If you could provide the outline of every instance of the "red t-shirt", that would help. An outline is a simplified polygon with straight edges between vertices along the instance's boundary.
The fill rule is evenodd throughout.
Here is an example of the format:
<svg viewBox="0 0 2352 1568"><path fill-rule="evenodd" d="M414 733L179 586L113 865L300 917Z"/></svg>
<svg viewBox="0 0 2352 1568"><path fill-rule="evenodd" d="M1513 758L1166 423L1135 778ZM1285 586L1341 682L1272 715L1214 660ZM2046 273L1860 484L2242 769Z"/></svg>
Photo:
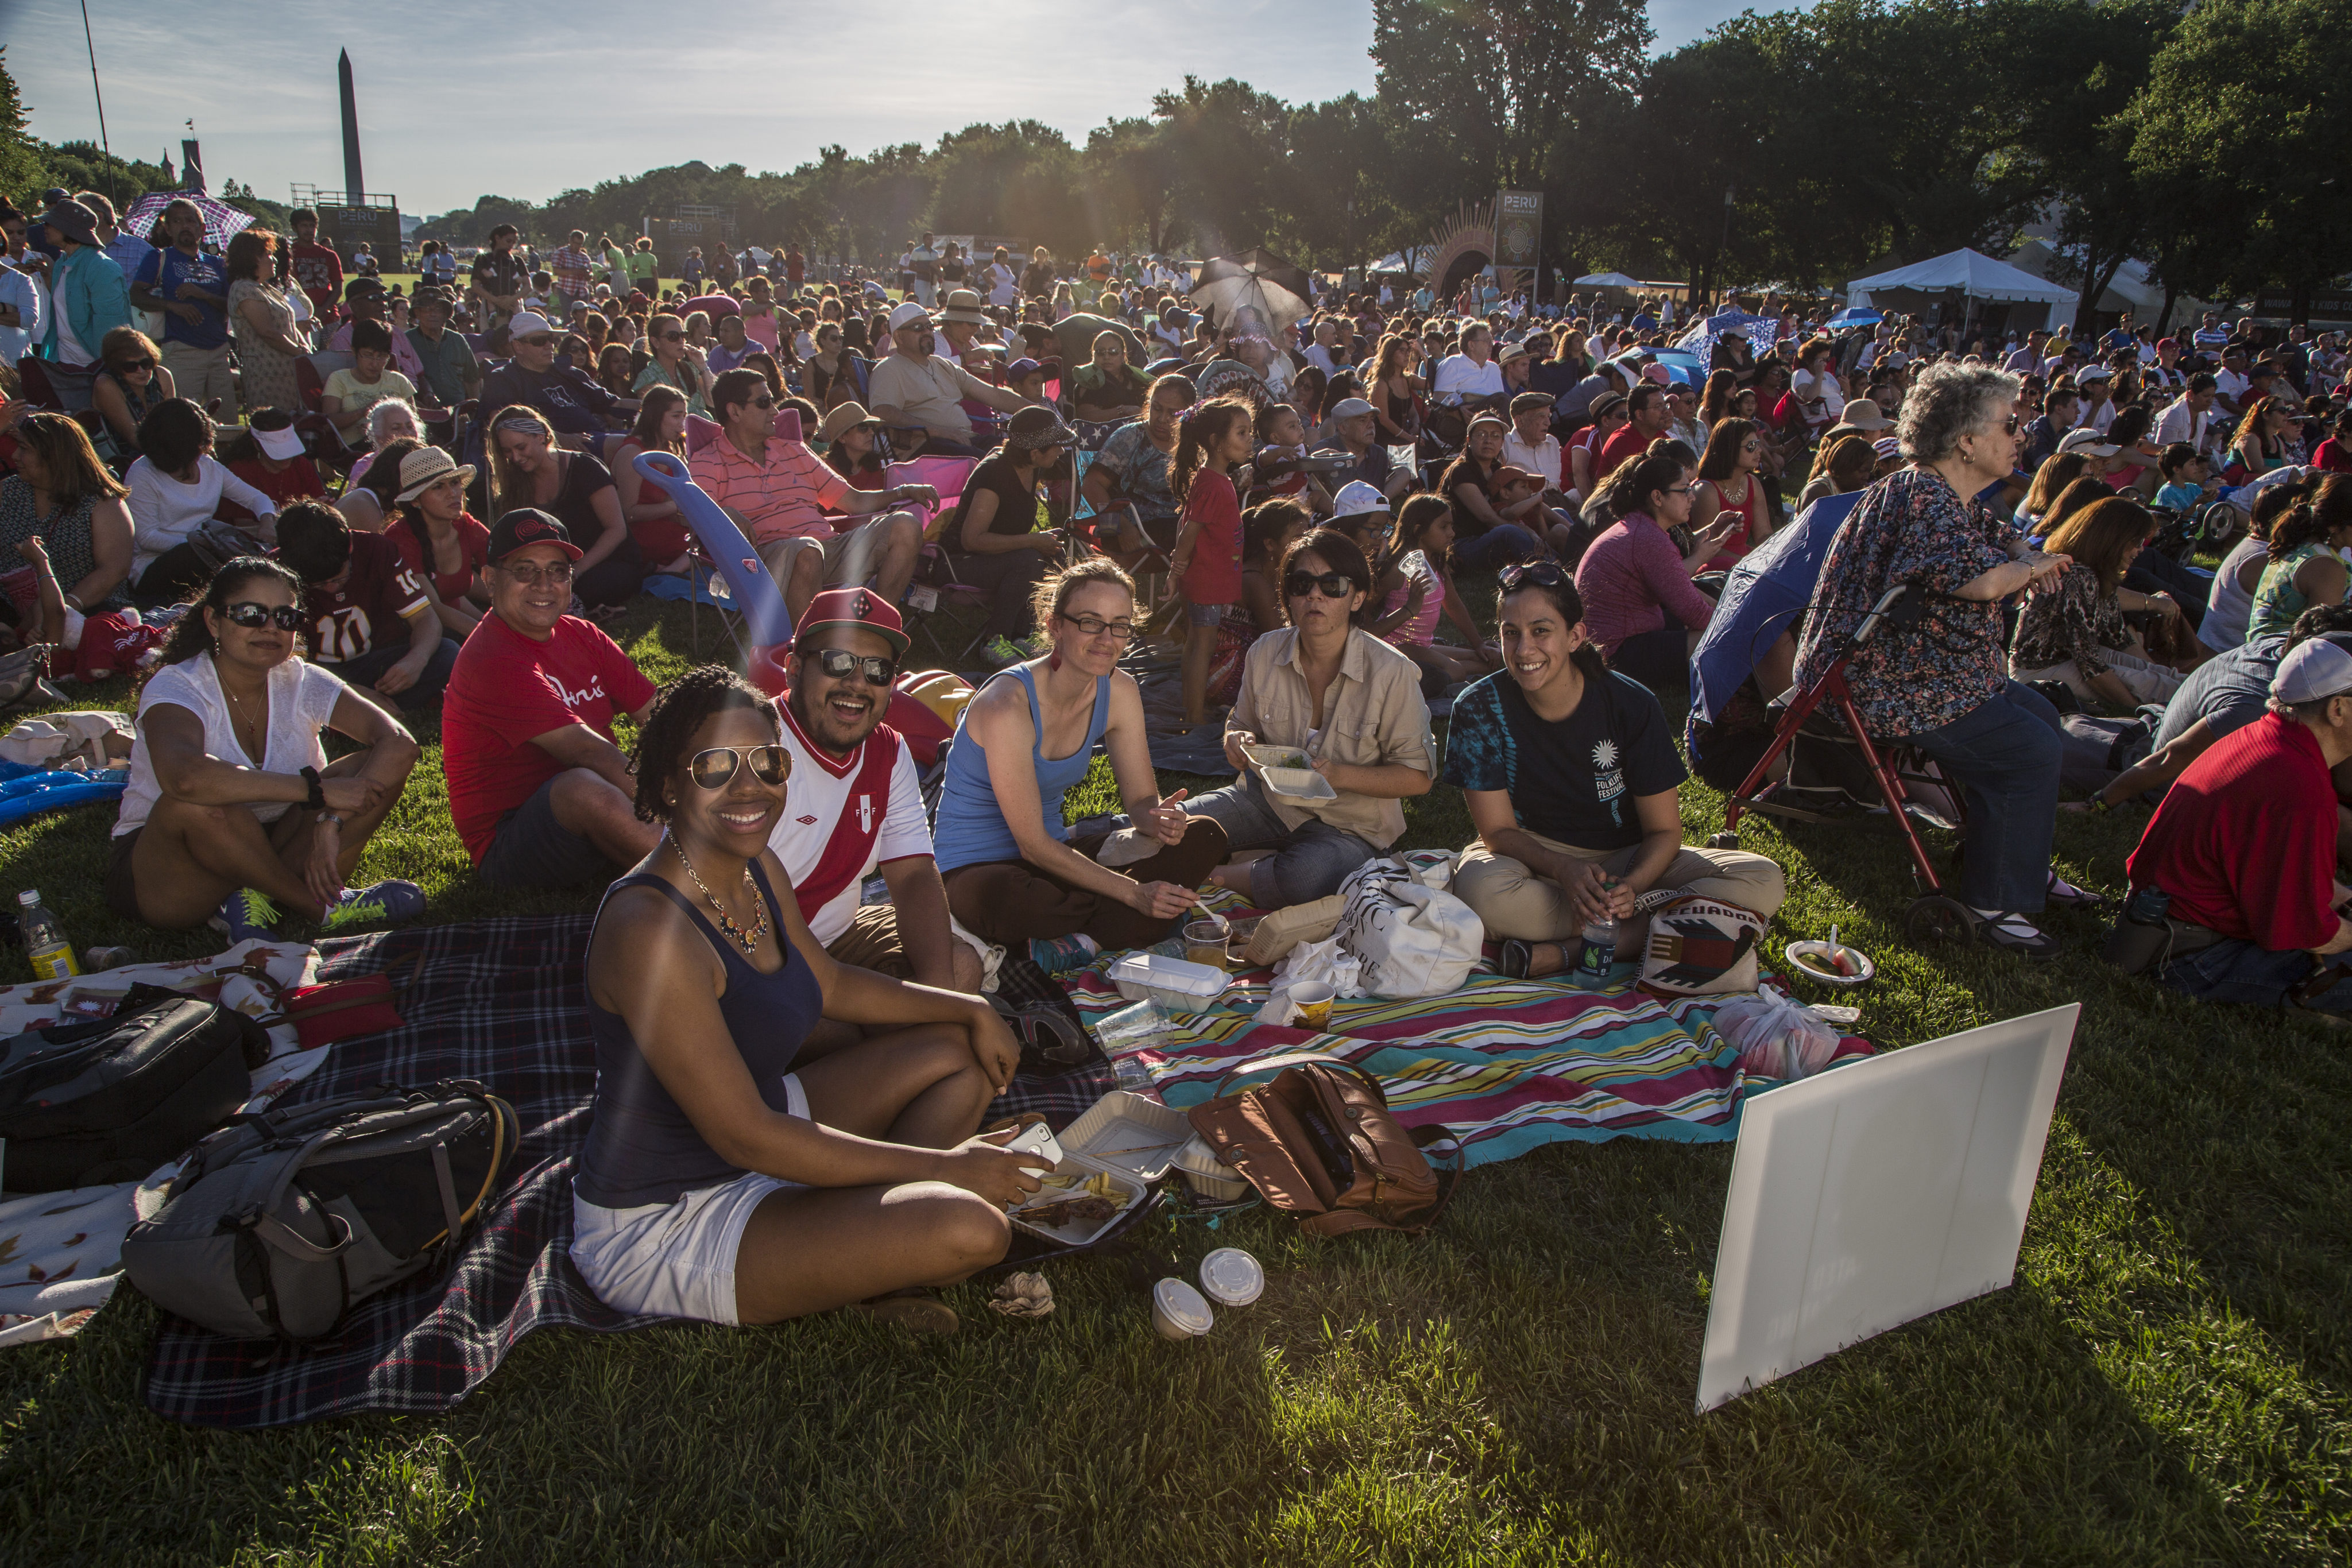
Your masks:
<svg viewBox="0 0 2352 1568"><path fill-rule="evenodd" d="M1186 598L1194 605L1237 604L1242 597L1242 520L1235 486L1226 475L1204 468L1192 478L1183 510L1184 519L1197 524L1197 536L1182 585Z"/></svg>
<svg viewBox="0 0 2352 1568"><path fill-rule="evenodd" d="M2308 727L2270 712L2213 744L2171 785L2126 864L2133 888L2156 883L2171 894L2170 915L2275 951L2316 947L2334 938L2338 921L2331 907L2336 835L2336 798L2324 755Z"/></svg>
<svg viewBox="0 0 2352 1568"><path fill-rule="evenodd" d="M323 664L341 664L355 659L387 642L397 629L406 647L405 618L425 609L428 602L420 578L405 565L396 546L383 536L355 531L351 536L350 567L341 585L332 589L315 582L305 588L305 598L312 623L310 632L312 660Z"/></svg>
<svg viewBox="0 0 2352 1568"><path fill-rule="evenodd" d="M321 244L297 244L289 251L289 270L295 283L303 289L321 319L331 319L336 315L344 274L340 256L333 249Z"/></svg>
<svg viewBox="0 0 2352 1568"><path fill-rule="evenodd" d="M2352 449L2331 435L2318 444L2314 455L2313 465L2325 472L2352 472Z"/></svg>
<svg viewBox="0 0 2352 1568"><path fill-rule="evenodd" d="M488 528L468 513L462 513L454 525L463 559L459 570L448 572L428 570L429 547L404 515L394 517L387 526L383 537L393 541L407 569L420 576L430 576L434 590L445 604L455 604L464 598L487 559L489 538Z"/></svg>
<svg viewBox="0 0 2352 1568"><path fill-rule="evenodd" d="M542 643L510 628L496 612L483 616L461 649L443 699L443 762L454 822L470 856L478 864L502 821L564 767L532 742L536 737L577 723L612 740L614 715L636 712L652 700L656 689L612 639L586 620L565 616Z"/></svg>
<svg viewBox="0 0 2352 1568"><path fill-rule="evenodd" d="M247 457L226 465L229 471L277 502L280 510L297 499L325 497L327 491L312 461L305 455L293 459L273 473L259 457ZM251 514L225 498L219 511L231 521L249 520Z"/></svg>
<svg viewBox="0 0 2352 1568"><path fill-rule="evenodd" d="M1654 437L1643 434L1634 423L1629 421L1610 436L1601 448L1595 465L1595 482L1604 482L1626 459L1642 455Z"/></svg>

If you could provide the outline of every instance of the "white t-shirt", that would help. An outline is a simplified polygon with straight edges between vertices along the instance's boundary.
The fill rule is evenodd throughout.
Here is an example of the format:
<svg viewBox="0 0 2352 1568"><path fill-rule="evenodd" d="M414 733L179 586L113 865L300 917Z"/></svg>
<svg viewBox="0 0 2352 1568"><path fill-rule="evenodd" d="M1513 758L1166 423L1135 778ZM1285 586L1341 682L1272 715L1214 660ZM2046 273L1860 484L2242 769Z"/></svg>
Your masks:
<svg viewBox="0 0 2352 1568"><path fill-rule="evenodd" d="M1505 435L1502 461L1541 475L1549 489L1562 488L1562 450L1557 438L1546 433L1538 444L1531 447L1522 440L1515 428Z"/></svg>
<svg viewBox="0 0 2352 1568"><path fill-rule="evenodd" d="M1018 275L1009 264L992 261L989 266L987 275L992 306L1009 307L1017 301Z"/></svg>
<svg viewBox="0 0 2352 1568"><path fill-rule="evenodd" d="M903 740L883 725L845 758L836 759L812 743L800 730L788 707L780 703L783 742L793 757L785 811L769 841L801 901L812 934L820 944L830 944L847 930L858 908L860 883L883 862L934 854L914 762Z"/></svg>
<svg viewBox="0 0 2352 1568"><path fill-rule="evenodd" d="M270 670L268 678L268 725L263 758L251 758L238 740L210 653L163 667L146 683L138 706L139 718L158 704L170 704L196 714L203 725L205 752L214 758L274 774L295 774L306 766L324 769L328 761L320 737L347 686L339 677L294 655ZM121 836L143 825L161 794L144 736L134 740L126 788L112 836ZM296 803L274 800L249 806L258 821L272 824Z"/></svg>
<svg viewBox="0 0 2352 1568"><path fill-rule="evenodd" d="M1482 367L1465 354L1456 354L1444 359L1438 366L1432 394L1439 396L1457 393L1466 397L1498 395L1504 391L1501 368L1498 361L1490 359Z"/></svg>

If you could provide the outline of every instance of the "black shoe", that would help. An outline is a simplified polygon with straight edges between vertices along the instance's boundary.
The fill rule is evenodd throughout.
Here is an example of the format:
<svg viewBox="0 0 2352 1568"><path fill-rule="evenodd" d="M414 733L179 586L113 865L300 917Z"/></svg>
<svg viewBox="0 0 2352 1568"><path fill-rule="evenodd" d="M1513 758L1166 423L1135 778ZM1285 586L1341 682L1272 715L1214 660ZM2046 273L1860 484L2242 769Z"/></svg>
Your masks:
<svg viewBox="0 0 2352 1568"><path fill-rule="evenodd" d="M2032 959L2044 960L2055 957L2063 948L2061 943L2034 925L2028 916L2015 912L1998 911L1980 915L1977 933L1988 943Z"/></svg>

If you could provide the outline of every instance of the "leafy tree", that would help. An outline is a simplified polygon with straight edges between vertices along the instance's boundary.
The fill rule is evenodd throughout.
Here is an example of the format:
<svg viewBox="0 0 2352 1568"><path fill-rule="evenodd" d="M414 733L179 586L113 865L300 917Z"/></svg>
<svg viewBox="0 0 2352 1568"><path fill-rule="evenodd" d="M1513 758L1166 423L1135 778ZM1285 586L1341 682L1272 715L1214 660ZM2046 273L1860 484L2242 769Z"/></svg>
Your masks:
<svg viewBox="0 0 2352 1568"><path fill-rule="evenodd" d="M2244 293L2273 282L2287 287L2292 319L2307 322L2313 292L2340 276L2352 251L2352 194L2339 177L2345 147L2352 144L2352 35L2337 0L2209 0L2188 15L2155 57L2147 86L2127 110L2133 162L2141 172L2168 181L2174 199L2189 199L2197 222L2233 240L2225 257L2203 256L2223 287ZM2176 282L2177 257L2165 272L2168 284Z"/></svg>
<svg viewBox="0 0 2352 1568"><path fill-rule="evenodd" d="M47 147L30 134L26 110L12 74L6 68L5 46L0 46L0 195L19 203L37 202L39 193L46 185Z"/></svg>
<svg viewBox="0 0 2352 1568"><path fill-rule="evenodd" d="M1283 101L1232 78L1211 84L1188 75L1181 91L1162 91L1153 98L1153 117L1165 122L1166 145L1172 158L1175 210L1203 252L1215 253L1251 246L1267 240L1283 218L1289 110Z"/></svg>

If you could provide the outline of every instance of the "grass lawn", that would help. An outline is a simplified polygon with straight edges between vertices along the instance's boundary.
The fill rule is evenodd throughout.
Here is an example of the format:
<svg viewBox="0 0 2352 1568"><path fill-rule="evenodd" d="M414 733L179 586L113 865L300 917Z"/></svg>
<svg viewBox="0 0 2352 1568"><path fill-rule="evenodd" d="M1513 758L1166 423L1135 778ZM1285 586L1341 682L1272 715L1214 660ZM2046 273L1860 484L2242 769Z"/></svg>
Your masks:
<svg viewBox="0 0 2352 1568"><path fill-rule="evenodd" d="M680 1327L605 1338L561 1331L531 1336L463 1407L445 1418L364 1417L255 1435L184 1430L145 1414L139 1385L154 1312L127 1289L74 1341L0 1353L0 1530L25 1563L1055 1563L1096 1568L1239 1563L2342 1563L2351 1552L2352 1043L2263 1014L2198 1008L2102 967L2095 919L2054 915L2071 953L2038 967L1979 948L1904 953L1893 930L1909 883L1895 841L1847 825L1779 830L1759 817L1746 841L1788 866L1791 892L1771 942L1842 930L1880 961L1863 1027L1895 1046L2073 999L2085 1006L2013 1288L1891 1333L1700 1418L1691 1409L1730 1149L1634 1142L1552 1147L1478 1174L1431 1238L1314 1242L1260 1209L1212 1232L1178 1219L1155 1239L1188 1266L1213 1244L1244 1245L1269 1265L1267 1296L1186 1346L1160 1340L1119 1264L1050 1267L1060 1310L1036 1324L998 1320L971 1287L950 1292L966 1327L942 1343L830 1317L761 1332ZM110 815L85 810L0 831L0 888L41 885L79 944L129 942L145 956L213 950L205 933L171 938L111 918L99 894ZM437 922L585 901L497 899L474 887L452 829L429 726L426 758L361 873L422 882ZM2057 843L2067 875L2114 893L2140 820L2062 816ZM657 677L684 665L685 608L641 609L622 637ZM1409 845L1460 846L1470 834L1457 795L1408 803ZM1695 838L1720 825L1720 799L1693 784L1683 802ZM0 980L29 977L12 951Z"/></svg>

